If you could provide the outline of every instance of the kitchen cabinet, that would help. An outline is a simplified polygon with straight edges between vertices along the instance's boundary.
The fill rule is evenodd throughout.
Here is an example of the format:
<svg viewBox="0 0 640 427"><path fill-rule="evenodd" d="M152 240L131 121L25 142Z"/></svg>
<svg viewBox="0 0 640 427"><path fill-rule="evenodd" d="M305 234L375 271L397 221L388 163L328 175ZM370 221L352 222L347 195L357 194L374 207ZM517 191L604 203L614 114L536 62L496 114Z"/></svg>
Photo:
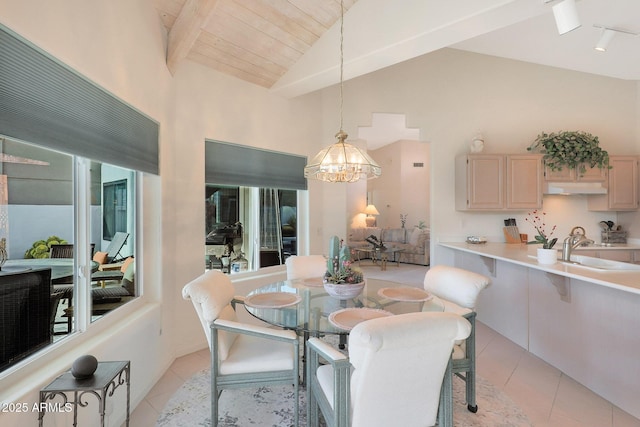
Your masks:
<svg viewBox="0 0 640 427"><path fill-rule="evenodd" d="M532 154L517 155L495 154L469 154L456 158L456 210L484 211L525 210L541 208L542 204L542 155Z"/></svg>
<svg viewBox="0 0 640 427"><path fill-rule="evenodd" d="M545 165L544 176L544 180L548 182L606 182L607 178L607 168L591 167L587 165L584 172L580 172L580 166L570 169L566 166L559 170L551 170L551 168Z"/></svg>
<svg viewBox="0 0 640 427"><path fill-rule="evenodd" d="M608 172L608 180L607 182L608 190L607 194L599 195L588 195L588 210L595 211L626 211L637 210L639 206L638 185L638 156L610 156L609 163L611 167Z"/></svg>

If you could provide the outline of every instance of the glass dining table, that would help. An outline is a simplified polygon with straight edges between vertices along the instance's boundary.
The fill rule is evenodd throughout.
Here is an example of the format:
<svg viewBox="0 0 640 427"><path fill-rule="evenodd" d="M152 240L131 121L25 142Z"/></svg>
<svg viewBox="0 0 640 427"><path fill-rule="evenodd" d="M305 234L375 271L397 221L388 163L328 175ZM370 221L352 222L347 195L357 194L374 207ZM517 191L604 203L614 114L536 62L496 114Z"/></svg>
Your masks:
<svg viewBox="0 0 640 427"><path fill-rule="evenodd" d="M384 316L423 311L444 311L444 305L438 297L429 294L420 288L407 286L396 282L374 279L366 279L363 291L355 298L343 300L330 296L324 289L321 277L278 282L262 286L254 290L247 295L244 302L248 312L255 317L270 324L297 331L305 337L332 334L346 336L354 325L362 321Z"/></svg>

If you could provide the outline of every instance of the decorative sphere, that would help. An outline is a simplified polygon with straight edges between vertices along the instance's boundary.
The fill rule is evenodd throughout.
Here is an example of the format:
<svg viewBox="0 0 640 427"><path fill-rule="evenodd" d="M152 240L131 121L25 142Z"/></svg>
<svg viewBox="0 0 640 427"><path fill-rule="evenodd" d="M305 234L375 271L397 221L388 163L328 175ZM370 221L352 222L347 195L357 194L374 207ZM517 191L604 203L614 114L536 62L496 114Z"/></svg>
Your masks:
<svg viewBox="0 0 640 427"><path fill-rule="evenodd" d="M97 368L98 362L96 358L92 355L83 355L75 360L72 365L71 370L72 375L78 379L83 379L91 377Z"/></svg>

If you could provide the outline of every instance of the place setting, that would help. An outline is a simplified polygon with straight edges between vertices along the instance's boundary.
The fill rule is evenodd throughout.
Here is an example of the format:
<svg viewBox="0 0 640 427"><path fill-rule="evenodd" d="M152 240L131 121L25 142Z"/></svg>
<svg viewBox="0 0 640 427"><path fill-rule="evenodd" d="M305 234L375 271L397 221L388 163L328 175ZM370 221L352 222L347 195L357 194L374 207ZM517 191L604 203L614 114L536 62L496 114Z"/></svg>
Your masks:
<svg viewBox="0 0 640 427"><path fill-rule="evenodd" d="M301 301L301 297L295 293L281 292L269 292L265 293L260 293L251 295L246 298L244 302L247 306L255 308L282 308L292 306L297 304Z"/></svg>

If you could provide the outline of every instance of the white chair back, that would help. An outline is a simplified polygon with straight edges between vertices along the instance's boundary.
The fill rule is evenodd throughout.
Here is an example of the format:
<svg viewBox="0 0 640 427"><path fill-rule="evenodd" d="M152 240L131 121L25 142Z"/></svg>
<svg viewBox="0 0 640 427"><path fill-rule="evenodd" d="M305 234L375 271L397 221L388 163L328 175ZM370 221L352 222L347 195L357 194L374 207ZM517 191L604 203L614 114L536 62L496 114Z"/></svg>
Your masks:
<svg viewBox="0 0 640 427"><path fill-rule="evenodd" d="M215 320L219 318L227 320L237 320L235 313L231 305L231 301L235 293L235 289L228 276L217 270L211 270L185 285L182 291L183 298L191 300L205 333L210 349L212 349L210 324ZM219 356L222 361L227 358L228 352L236 337L236 334L230 333L222 330L219 334Z"/></svg>
<svg viewBox="0 0 640 427"><path fill-rule="evenodd" d="M436 423L442 383L454 342L469 336L471 329L469 322L454 313L423 312L387 317L364 322L354 327L349 336L349 358L354 369L351 379L351 394L352 426L417 426L432 425Z"/></svg>
<svg viewBox="0 0 640 427"><path fill-rule="evenodd" d="M424 283L424 289L440 298L454 303L461 307L474 310L478 295L490 282L488 278L482 275L455 267L440 265L430 267L425 276Z"/></svg>
<svg viewBox="0 0 640 427"><path fill-rule="evenodd" d="M290 256L285 262L287 273L287 279L289 280L309 278L319 278L323 277L327 269L327 265L326 258L321 255L309 255L307 256Z"/></svg>

